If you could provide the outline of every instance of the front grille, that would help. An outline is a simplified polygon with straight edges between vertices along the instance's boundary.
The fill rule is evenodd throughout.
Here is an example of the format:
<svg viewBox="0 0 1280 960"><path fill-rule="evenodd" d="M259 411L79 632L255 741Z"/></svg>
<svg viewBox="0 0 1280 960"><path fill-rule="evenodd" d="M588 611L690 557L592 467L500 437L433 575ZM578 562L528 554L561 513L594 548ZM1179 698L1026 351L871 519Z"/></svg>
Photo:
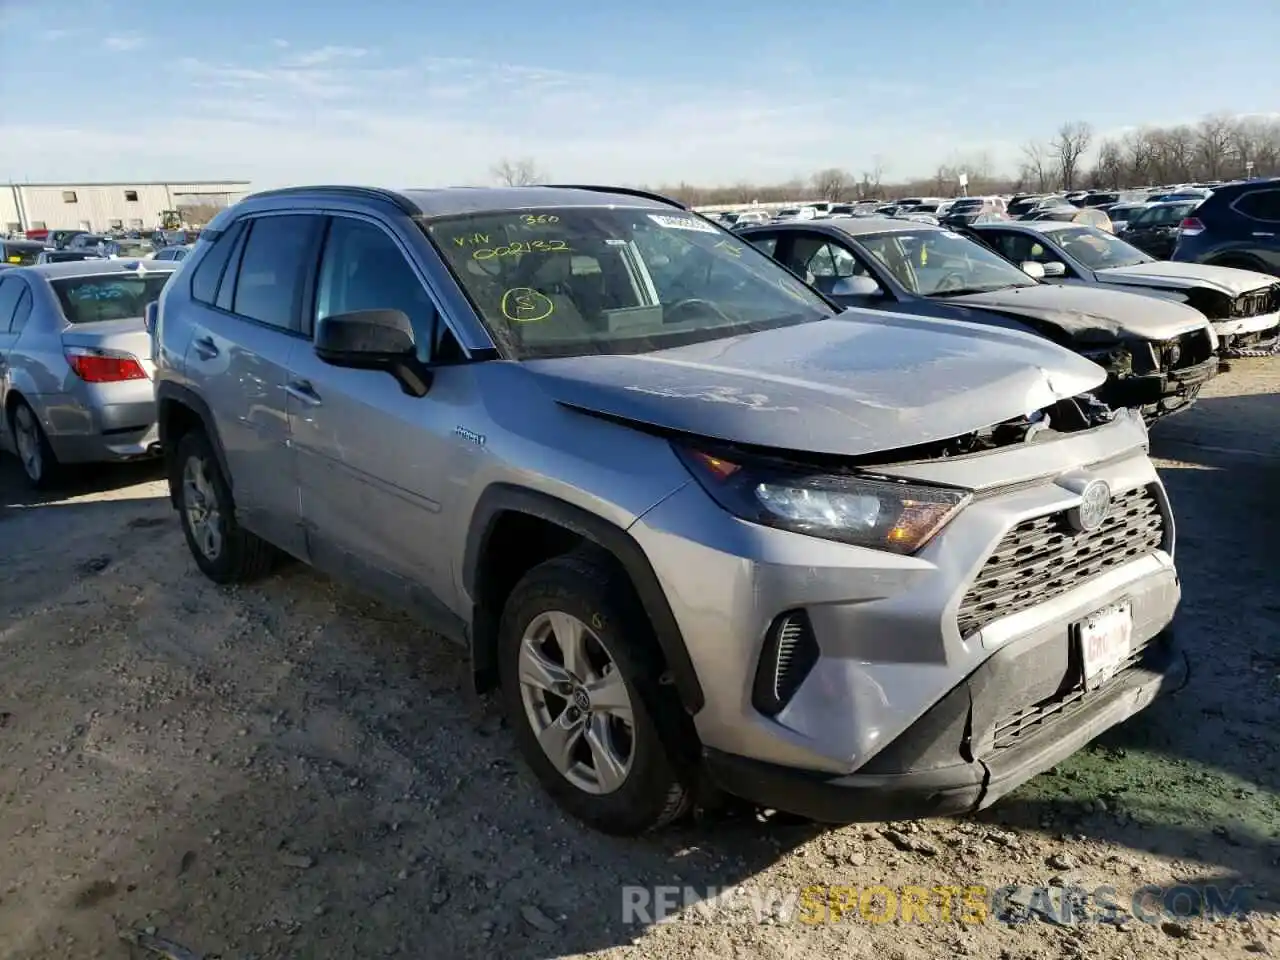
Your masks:
<svg viewBox="0 0 1280 960"><path fill-rule="evenodd" d="M1203 329L1185 333L1174 339L1162 342L1160 346L1161 359L1160 366L1164 370L1175 371L1199 365L1210 359L1214 351L1208 331Z"/></svg>
<svg viewBox="0 0 1280 960"><path fill-rule="evenodd" d="M1280 311L1280 285L1274 285L1267 288L1250 292L1237 297L1232 301L1230 314L1231 318L1248 318Z"/></svg>
<svg viewBox="0 0 1280 960"><path fill-rule="evenodd" d="M1113 675L1104 683L1093 690L1085 692L1083 680L1078 680L1073 686L1033 705L1018 711L1002 719L995 727L993 749L1000 750L1015 746L1022 737L1035 732L1045 725L1068 716L1087 701L1106 690L1126 673L1141 662L1149 643L1143 643L1133 649L1127 658L1118 665Z"/></svg>
<svg viewBox="0 0 1280 960"><path fill-rule="evenodd" d="M957 620L961 635L966 637L995 620L1046 602L1115 567L1160 548L1164 540L1164 518L1153 488L1143 487L1115 496L1109 516L1097 530L1087 533L1074 531L1067 522L1066 511L1021 522L1005 535L983 566L960 604Z"/></svg>

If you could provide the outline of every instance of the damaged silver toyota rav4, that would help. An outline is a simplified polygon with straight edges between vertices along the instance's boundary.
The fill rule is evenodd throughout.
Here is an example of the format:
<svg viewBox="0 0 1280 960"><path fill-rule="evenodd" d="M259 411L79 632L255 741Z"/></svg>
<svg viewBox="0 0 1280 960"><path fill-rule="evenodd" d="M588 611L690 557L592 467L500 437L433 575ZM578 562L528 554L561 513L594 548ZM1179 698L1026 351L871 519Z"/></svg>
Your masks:
<svg viewBox="0 0 1280 960"><path fill-rule="evenodd" d="M318 186L257 194L217 216L152 314L159 422L173 500L198 567L219 583L262 575L287 554L417 612L425 626L465 644L479 688L497 687L517 743L535 776L566 810L605 831L633 834L674 820L696 800L732 795L827 822L935 815L981 809L1183 681L1186 667L1169 627L1181 592L1173 561L1174 522L1138 416L1091 400L1105 372L1080 356L1026 333L884 312L844 313L753 247L670 200L626 188L545 187L403 191Z"/></svg>

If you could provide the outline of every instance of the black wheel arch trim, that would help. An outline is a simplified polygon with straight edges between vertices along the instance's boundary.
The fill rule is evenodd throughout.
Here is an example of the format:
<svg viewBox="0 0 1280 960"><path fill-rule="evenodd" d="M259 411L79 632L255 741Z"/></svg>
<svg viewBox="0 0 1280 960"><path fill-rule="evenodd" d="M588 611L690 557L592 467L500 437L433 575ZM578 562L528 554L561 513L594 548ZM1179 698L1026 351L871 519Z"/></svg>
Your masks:
<svg viewBox="0 0 1280 960"><path fill-rule="evenodd" d="M466 542L462 574L464 588L475 604L476 610L471 637L473 665L481 666L486 653L476 649L477 639L485 635L479 628L485 616L496 618L497 611L482 611L484 598L477 596L480 564L499 516L507 512L521 513L542 519L575 533L605 549L619 562L629 577L649 620L682 704L691 715L697 713L705 703L705 697L682 634L666 596L647 557L639 545L623 528L551 495L508 484L494 484L486 489L476 504Z"/></svg>
<svg viewBox="0 0 1280 960"><path fill-rule="evenodd" d="M213 415L204 399L187 387L167 381L161 381L156 388L157 419L161 451L173 451L174 446L169 435L168 418L163 415L166 403L176 403L188 409L198 417L211 444L223 477L229 488L234 489L234 483Z"/></svg>

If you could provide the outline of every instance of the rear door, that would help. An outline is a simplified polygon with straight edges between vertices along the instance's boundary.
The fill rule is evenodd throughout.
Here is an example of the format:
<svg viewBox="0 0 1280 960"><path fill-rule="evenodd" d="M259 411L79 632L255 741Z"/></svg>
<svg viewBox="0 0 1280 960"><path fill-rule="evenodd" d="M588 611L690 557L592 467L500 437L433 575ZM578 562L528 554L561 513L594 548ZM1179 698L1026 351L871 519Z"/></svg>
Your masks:
<svg viewBox="0 0 1280 960"><path fill-rule="evenodd" d="M449 479L471 453L454 434L459 411L468 401L471 379L469 367L447 365L463 357L407 248L386 225L352 215L334 215L320 256L312 316L317 322L331 315L367 309L397 309L410 316L421 361L437 364L429 393L422 397L409 396L387 372L339 368L323 363L305 342L292 354L287 387L291 443L297 451L301 509L312 562L323 569L340 571L447 628L453 588L451 557L445 552L454 485Z"/></svg>
<svg viewBox="0 0 1280 960"><path fill-rule="evenodd" d="M13 373L10 364L12 349L30 312L32 299L28 286L21 278L0 276L0 411L7 409L7 395L12 383ZM9 424L8 417L3 417L4 423L0 425L0 437L4 438L4 446L13 449L8 437ZM15 327L15 317L20 321Z"/></svg>
<svg viewBox="0 0 1280 960"><path fill-rule="evenodd" d="M290 358L300 346L304 349L300 308L324 218L313 214L267 214L240 221L222 235L196 269L192 282L194 324L184 366L192 388L207 402L225 450L238 514L245 525L292 553L302 555L306 545L300 522L295 464L290 445L286 388Z"/></svg>

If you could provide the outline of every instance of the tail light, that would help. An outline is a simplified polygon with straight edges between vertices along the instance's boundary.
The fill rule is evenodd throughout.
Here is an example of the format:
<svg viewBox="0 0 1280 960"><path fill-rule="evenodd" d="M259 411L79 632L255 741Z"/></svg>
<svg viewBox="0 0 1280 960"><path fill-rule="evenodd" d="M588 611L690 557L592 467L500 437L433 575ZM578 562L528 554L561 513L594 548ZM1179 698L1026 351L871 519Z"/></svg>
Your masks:
<svg viewBox="0 0 1280 960"><path fill-rule="evenodd" d="M1205 228L1203 223L1198 218L1190 217L1182 220L1179 225L1179 234L1186 236L1195 236L1203 232Z"/></svg>
<svg viewBox="0 0 1280 960"><path fill-rule="evenodd" d="M65 348L64 353L70 367L79 378L88 383L105 383L144 379L149 379L147 374L136 357L128 353L96 348L74 346Z"/></svg>

